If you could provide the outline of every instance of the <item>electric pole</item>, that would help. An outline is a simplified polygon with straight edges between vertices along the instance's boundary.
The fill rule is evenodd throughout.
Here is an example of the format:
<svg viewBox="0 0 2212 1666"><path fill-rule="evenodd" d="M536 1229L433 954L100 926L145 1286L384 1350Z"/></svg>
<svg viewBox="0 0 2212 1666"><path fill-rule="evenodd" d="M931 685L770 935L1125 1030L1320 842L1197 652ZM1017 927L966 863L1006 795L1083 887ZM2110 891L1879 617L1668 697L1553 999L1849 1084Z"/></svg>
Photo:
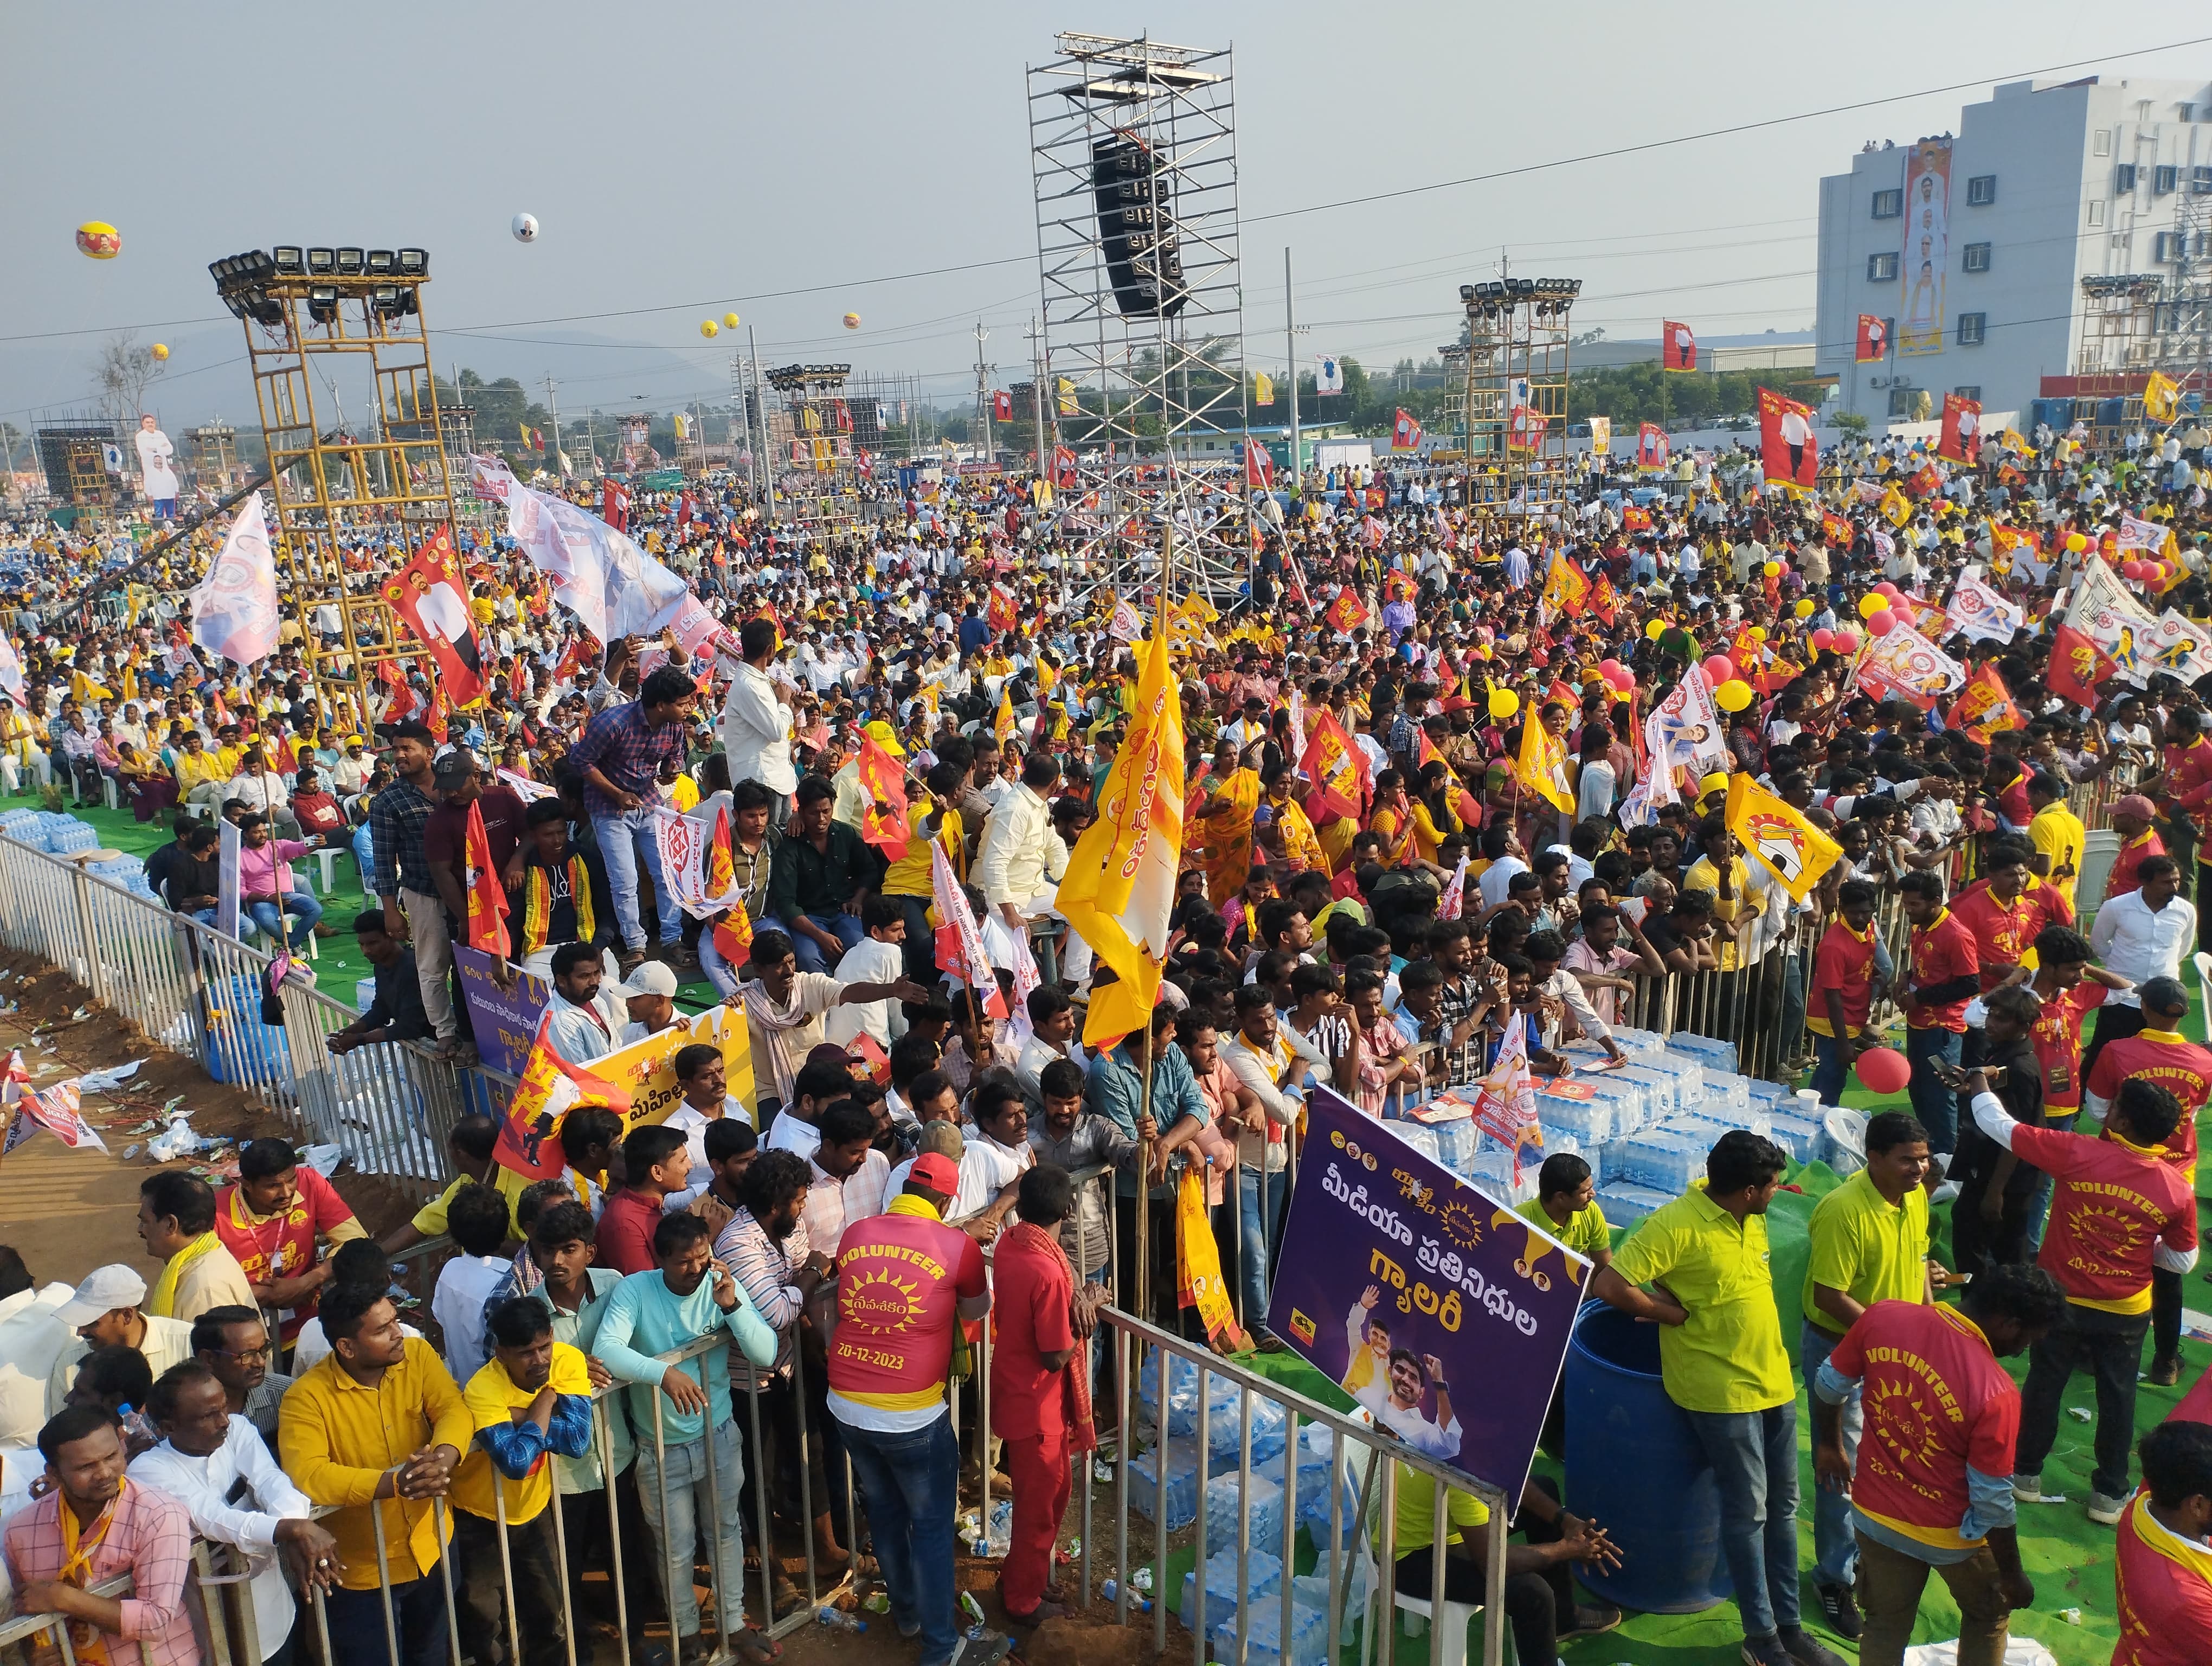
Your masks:
<svg viewBox="0 0 2212 1666"><path fill-rule="evenodd" d="M554 437L554 459L557 472L564 481L568 474L566 456L562 446L557 406L556 383L550 374L544 379L548 397L549 419Z"/></svg>
<svg viewBox="0 0 2212 1666"><path fill-rule="evenodd" d="M1291 271L1291 250L1285 247L1286 349L1288 372L1289 426L1289 454L1291 488L1293 496L1301 496L1303 468L1298 407L1299 358L1297 346Z"/></svg>
<svg viewBox="0 0 2212 1666"><path fill-rule="evenodd" d="M975 407L974 432L980 440L982 452L981 460L988 465L995 457L991 432L993 416L989 376L994 367L987 363L983 356L983 345L989 335L978 319L974 331L977 347Z"/></svg>

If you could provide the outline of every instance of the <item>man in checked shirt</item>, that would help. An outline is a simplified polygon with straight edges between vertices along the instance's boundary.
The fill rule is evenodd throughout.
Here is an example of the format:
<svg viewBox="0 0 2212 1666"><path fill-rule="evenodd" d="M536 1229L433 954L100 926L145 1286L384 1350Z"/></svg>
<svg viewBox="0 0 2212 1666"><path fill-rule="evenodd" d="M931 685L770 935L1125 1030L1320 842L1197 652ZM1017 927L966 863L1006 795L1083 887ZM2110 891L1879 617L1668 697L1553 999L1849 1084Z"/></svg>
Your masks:
<svg viewBox="0 0 2212 1666"><path fill-rule="evenodd" d="M678 945L683 918L664 873L653 828L652 806L660 799L656 780L662 761L672 758L681 766L698 696L693 681L673 666L662 666L644 679L638 700L603 709L594 716L568 760L583 774L585 803L606 869L614 909L623 941L620 968L626 976L645 958L646 936L640 909L639 866L641 859L657 897L662 958L696 964Z"/></svg>
<svg viewBox="0 0 2212 1666"><path fill-rule="evenodd" d="M425 1012L436 1033L438 1055L451 1058L464 1052L459 1020L449 988L453 958L446 912L425 853L424 829L440 800L434 788L433 763L435 743L427 727L404 722L395 727L390 751L395 781L372 800L368 818L374 854L372 886L383 909L386 934L395 942L415 944L416 971Z"/></svg>

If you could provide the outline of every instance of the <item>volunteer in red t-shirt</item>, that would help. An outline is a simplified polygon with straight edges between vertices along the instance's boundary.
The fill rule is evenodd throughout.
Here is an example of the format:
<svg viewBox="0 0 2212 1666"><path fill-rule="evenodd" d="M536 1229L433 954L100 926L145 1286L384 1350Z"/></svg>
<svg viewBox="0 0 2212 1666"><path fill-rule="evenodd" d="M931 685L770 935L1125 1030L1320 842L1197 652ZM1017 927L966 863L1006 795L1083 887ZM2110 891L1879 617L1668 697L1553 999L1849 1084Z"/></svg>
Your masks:
<svg viewBox="0 0 2212 1666"><path fill-rule="evenodd" d="M901 1195L882 1214L848 1224L837 1249L837 1278L820 1287L811 1308L827 1353L828 1402L868 1500L874 1547L897 1627L919 1635L922 1666L987 1666L1012 1646L1004 1637L963 1638L955 1626L954 1527L959 1457L945 1394L961 1322L983 1318L992 1306L981 1247L966 1231L944 1225L943 1212L959 1187L958 1163L939 1152L926 1151L915 1159Z"/></svg>
<svg viewBox="0 0 2212 1666"><path fill-rule="evenodd" d="M2189 1006L2186 989L2175 978L2158 977L2146 981L2138 994L2145 1027L2132 1036L2111 1043L2100 1053L2088 1084L2084 1104L2093 1125L2105 1122L2107 1108L2124 1081L2135 1078L2155 1082L2172 1091L2182 1108L2180 1121L2165 1144L2163 1160L2173 1168L2193 1195L2198 1152L2196 1116L2212 1097L2212 1050L2188 1041L2179 1032ZM2154 1268L2151 1302L2153 1358L2145 1379L2154 1386L2172 1386L2179 1381L2179 1341L2183 1307L2182 1280L2179 1274Z"/></svg>
<svg viewBox="0 0 2212 1666"><path fill-rule="evenodd" d="M2053 905L2063 906L2055 888L2045 886L2039 896L2030 891L2033 877L2029 866L2032 850L2025 841L2007 838L1991 841L1988 848L1989 876L1961 890L1949 903L1949 912L1975 937L1979 993L1984 996L2006 982L2028 956L2036 935L2047 923L2071 924L2070 909L2063 919L2052 917ZM1981 1037L1971 1027L1964 1036L1963 1061L1969 1068L1981 1058Z"/></svg>
<svg viewBox="0 0 2212 1666"><path fill-rule="evenodd" d="M1856 879L1845 882L1838 892L1838 918L1830 925L1816 952L1814 973L1807 1009L1807 1027L1815 1037L1816 1063L1809 1085L1820 1094L1821 1104L1840 1104L1848 1072L1867 1044L1862 1037L1872 1002L1876 946L1873 922L1880 893L1872 883Z"/></svg>
<svg viewBox="0 0 2212 1666"><path fill-rule="evenodd" d="M2151 856L2166 854L2163 842L2153 829L2157 810L2149 797L2133 793L2114 801L2107 812L2108 825L2124 840L2106 881L2106 899L2134 891L2141 886L2138 871L2142 861Z"/></svg>
<svg viewBox="0 0 2212 1666"><path fill-rule="evenodd" d="M2198 1666L2212 1654L2212 1425L2171 1420L2146 1436L2141 1450L2145 1484L2129 1503L2118 1525L2115 1564L2116 1604L2119 1633L2112 1666Z"/></svg>
<svg viewBox="0 0 2212 1666"><path fill-rule="evenodd" d="M1059 1600L1066 1593L1051 1580L1055 1540L1071 1495L1073 1457L1096 1446L1090 1408L1085 1342L1109 1293L1103 1285L1086 1284L1079 1298L1072 1268L1058 1239L1059 1226L1076 1212L1075 1188L1064 1168L1037 1163L1021 1177L1016 1206L1018 1222L997 1240L994 1252L994 1335L990 1366L992 1429L1002 1439L1014 1506L1009 1547L1001 1571L1000 1596L1009 1614L1022 1624L1037 1624L1067 1612Z"/></svg>
<svg viewBox="0 0 2212 1666"><path fill-rule="evenodd" d="M313 1169L300 1167L296 1152L288 1140L268 1139L251 1141L240 1154L240 1181L218 1194L216 1227L218 1238L238 1261L262 1306L283 1310L281 1341L292 1341L307 1319L315 1315L321 1289L329 1278L329 1262L319 1259L319 1242L335 1245L367 1234L354 1213L327 1180Z"/></svg>
<svg viewBox="0 0 2212 1666"><path fill-rule="evenodd" d="M1911 1097L1915 1114L1930 1134L1930 1151L1939 1173L1956 1147L1958 1110L1954 1091L1942 1080L1935 1066L1960 1064L1966 1005L1979 991L1979 961L1973 933L1945 907L1943 879L1931 870L1907 873L1898 883L1903 907L1911 926L1908 960L1898 1000L1907 1015L1907 1056L1911 1067Z"/></svg>
<svg viewBox="0 0 2212 1666"><path fill-rule="evenodd" d="M2033 1605L2034 1591L2020 1560L2011 1478L2021 1414L2020 1391L1999 1360L2034 1346L2063 1317L2064 1297L2055 1280L2040 1268L2002 1263L1982 1273L1966 1290L1961 1308L1887 1299L1869 1305L1835 1347L1810 1382L1818 1485L1850 1493L1859 1554L1857 1589L1865 1619L1859 1647L1863 1662L1901 1661L1931 1568L1943 1578L1960 1611L1960 1659L1997 1662L2004 1656L2009 1610ZM1842 1450L1842 1408L1854 1389L1862 1389L1864 1425L1854 1470Z"/></svg>
<svg viewBox="0 0 2212 1666"><path fill-rule="evenodd" d="M2183 1274L2197 1263L2198 1239L2194 1193L2163 1156L2181 1111L2171 1091L2145 1079L2127 1079L2111 1106L2103 1138L2015 1124L1978 1071L1965 1082L1976 1125L1989 1137L2055 1178L2054 1198L2038 1264L2055 1277L2069 1298L2065 1321L2033 1350L2026 1383L2014 1490L2026 1500L2040 1498L2040 1468L2055 1442L2067 1383L2078 1363L2094 1375L2098 1411L2088 1515L2104 1525L2117 1523L2127 1494L2137 1374L2152 1303L2151 1274L2154 1266Z"/></svg>
<svg viewBox="0 0 2212 1666"><path fill-rule="evenodd" d="M2041 929L2032 944L2038 964L2029 986L2042 1004L2031 1038L2043 1075L2045 1116L2050 1122L2069 1121L2081 1105L2083 1029L2088 1012L2101 1007L2111 992L2131 989L2131 982L2091 964L2094 952L2087 940L2070 927L2053 925Z"/></svg>

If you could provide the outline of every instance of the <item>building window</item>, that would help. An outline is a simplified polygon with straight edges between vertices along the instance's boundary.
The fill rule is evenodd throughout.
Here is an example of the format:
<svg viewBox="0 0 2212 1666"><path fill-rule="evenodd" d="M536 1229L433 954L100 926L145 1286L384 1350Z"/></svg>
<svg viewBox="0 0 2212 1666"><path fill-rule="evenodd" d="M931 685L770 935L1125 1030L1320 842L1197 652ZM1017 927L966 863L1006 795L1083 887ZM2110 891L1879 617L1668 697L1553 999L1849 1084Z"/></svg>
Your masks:
<svg viewBox="0 0 2212 1666"><path fill-rule="evenodd" d="M2212 166L2199 165L2193 167L2191 175L2191 193L2197 195L2212 194Z"/></svg>
<svg viewBox="0 0 2212 1666"><path fill-rule="evenodd" d="M1893 419L1911 419L1916 414L1917 403L1922 391L1906 386L1899 386L1890 389L1887 415Z"/></svg>
<svg viewBox="0 0 2212 1666"><path fill-rule="evenodd" d="M1963 270L1967 272L1986 272L1990 269L1992 244L1986 242L1965 244L1963 253Z"/></svg>
<svg viewBox="0 0 2212 1666"><path fill-rule="evenodd" d="M1982 344L1984 339L1987 317L1984 313L1961 313L1958 317L1957 342L1960 346Z"/></svg>
<svg viewBox="0 0 2212 1666"><path fill-rule="evenodd" d="M2179 119L2184 123L2193 122L2196 119L2196 106L2192 103L2183 103L2178 106Z"/></svg>
<svg viewBox="0 0 2212 1666"><path fill-rule="evenodd" d="M2106 204L2101 200L2091 200L2087 205L2087 224L2093 228L2102 227L2106 222Z"/></svg>
<svg viewBox="0 0 2212 1666"><path fill-rule="evenodd" d="M1899 265L1899 255L1894 252L1871 254L1868 259L1867 275L1869 283L1893 283L1898 280Z"/></svg>
<svg viewBox="0 0 2212 1666"><path fill-rule="evenodd" d="M1872 198L1871 217L1878 220L1900 217L1902 210L1902 189L1888 189L1874 192Z"/></svg>
<svg viewBox="0 0 2212 1666"><path fill-rule="evenodd" d="M1977 403L1980 401L1982 394L1981 386L1977 385L1956 386L1953 391L1960 398Z"/></svg>
<svg viewBox="0 0 2212 1666"><path fill-rule="evenodd" d="M2115 171L2114 188L2116 194L2124 195L2132 192L2136 188L2137 171L2136 165L2130 163L2117 165Z"/></svg>
<svg viewBox="0 0 2212 1666"><path fill-rule="evenodd" d="M2176 165L2158 165L2152 168L2152 188L2154 194L2161 195L2173 193L2178 185L2179 168Z"/></svg>
<svg viewBox="0 0 2212 1666"><path fill-rule="evenodd" d="M2110 130L2100 129L2093 133L2093 155L2099 157L2106 157L2112 154L2112 135Z"/></svg>
<svg viewBox="0 0 2212 1666"><path fill-rule="evenodd" d="M1970 206L1983 206L1993 204L1996 199L1996 176L1993 175L1972 176L1967 182L1967 202Z"/></svg>

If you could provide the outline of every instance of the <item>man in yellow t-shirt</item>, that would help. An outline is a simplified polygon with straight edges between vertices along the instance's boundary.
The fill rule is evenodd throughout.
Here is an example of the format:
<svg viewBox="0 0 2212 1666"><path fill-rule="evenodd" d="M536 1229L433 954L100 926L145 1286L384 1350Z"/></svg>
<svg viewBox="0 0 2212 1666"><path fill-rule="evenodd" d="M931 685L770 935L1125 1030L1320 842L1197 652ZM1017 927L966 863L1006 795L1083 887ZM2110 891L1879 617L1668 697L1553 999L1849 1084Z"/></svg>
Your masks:
<svg viewBox="0 0 2212 1666"><path fill-rule="evenodd" d="M1809 1383L1845 1331L1876 1301L1894 1300L1919 1304L1932 1300L1928 1263L1929 1195L1922 1183L1930 1164L1927 1129L1909 1113L1892 1111L1871 1117L1866 1132L1867 1166L1830 1192L1817 1203L1809 1222L1810 1256L1802 1294L1801 1370ZM1823 1488L1814 1499L1815 1589L1829 1628L1854 1639L1862 1629L1853 1588L1856 1547L1849 1495ZM1842 1447L1854 1464L1863 1419L1856 1389L1841 1407Z"/></svg>
<svg viewBox="0 0 2212 1666"><path fill-rule="evenodd" d="M1611 1264L1595 1274L1591 1293L1622 1312L1659 1322L1662 1381L1713 1467L1722 1504L1722 1541L1746 1633L1742 1653L1750 1666L1842 1666L1841 1660L1801 1626L1796 1517L1799 1491L1796 1386L1774 1298L1765 1214L1788 1164L1782 1149L1761 1136L1736 1129L1723 1134L1708 1153L1705 1185L1656 1210L1620 1244Z"/></svg>
<svg viewBox="0 0 2212 1666"><path fill-rule="evenodd" d="M2032 871L2057 890L2072 909L2086 836L2086 827L2068 806L2066 784L2049 771L2038 770L2028 778L2027 797L2034 812L2027 833L2034 852Z"/></svg>
<svg viewBox="0 0 2212 1666"><path fill-rule="evenodd" d="M554 1341L550 1309L532 1298L516 1298L494 1305L488 1317L493 1358L471 1377L462 1394L475 1434L452 1481L453 1547L461 1578L455 1614L462 1650L479 1661L516 1660L506 1620L510 1593L504 1581L500 1521L505 1519L505 1569L512 1573L512 1606L520 1622L521 1666L559 1666L566 1658L565 1620L550 1512L552 1481L550 1454L575 1460L586 1455L593 1437L592 1386L585 1355L574 1347Z"/></svg>
<svg viewBox="0 0 2212 1666"><path fill-rule="evenodd" d="M1598 1268L1612 1262L1611 1228L1595 1198L1594 1177L1588 1162L1577 1155L1563 1152L1547 1158L1539 1173L1536 1196L1517 1206L1516 1213L1551 1234L1568 1248L1590 1259Z"/></svg>

